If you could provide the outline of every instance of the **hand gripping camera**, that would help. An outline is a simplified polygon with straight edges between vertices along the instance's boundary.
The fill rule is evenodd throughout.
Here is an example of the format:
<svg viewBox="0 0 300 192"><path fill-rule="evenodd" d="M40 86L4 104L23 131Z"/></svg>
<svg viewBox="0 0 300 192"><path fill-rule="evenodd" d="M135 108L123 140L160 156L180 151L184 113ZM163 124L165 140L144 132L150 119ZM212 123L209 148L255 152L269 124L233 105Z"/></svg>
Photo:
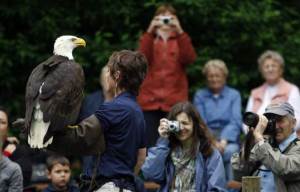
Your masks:
<svg viewBox="0 0 300 192"><path fill-rule="evenodd" d="M168 121L168 131L174 133L179 133L181 129L180 122L178 121Z"/></svg>
<svg viewBox="0 0 300 192"><path fill-rule="evenodd" d="M271 146L276 147L277 147L277 143L275 138L276 134L276 120L280 117L274 114L265 114L268 120L267 126L263 134L269 136L268 142L269 142ZM246 136L244 148L244 157L246 161L248 161L250 156L251 150L255 143L254 141L255 139L252 131L249 131L247 135ZM259 121L259 115L255 114L257 113L250 112L246 112L243 116L243 120L244 124L252 128L256 128L257 125Z"/></svg>

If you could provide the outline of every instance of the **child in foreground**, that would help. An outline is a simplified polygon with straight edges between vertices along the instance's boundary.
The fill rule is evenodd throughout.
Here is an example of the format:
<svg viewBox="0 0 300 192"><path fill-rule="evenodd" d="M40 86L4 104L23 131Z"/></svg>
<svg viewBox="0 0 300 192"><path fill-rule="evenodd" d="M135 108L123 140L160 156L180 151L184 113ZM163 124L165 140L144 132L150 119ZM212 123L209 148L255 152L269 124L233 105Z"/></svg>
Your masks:
<svg viewBox="0 0 300 192"><path fill-rule="evenodd" d="M62 156L54 155L56 156L51 156L47 159L48 177L50 181L50 182L49 186L42 192L79 192L79 189L75 183L70 182L71 173L70 164L69 160L66 157Z"/></svg>

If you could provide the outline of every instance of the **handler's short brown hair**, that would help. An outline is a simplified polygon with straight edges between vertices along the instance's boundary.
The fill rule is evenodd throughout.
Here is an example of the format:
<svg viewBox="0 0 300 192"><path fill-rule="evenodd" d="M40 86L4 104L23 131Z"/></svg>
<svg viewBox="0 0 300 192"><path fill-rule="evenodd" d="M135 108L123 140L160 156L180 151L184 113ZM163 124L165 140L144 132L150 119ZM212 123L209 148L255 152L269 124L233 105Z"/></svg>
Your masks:
<svg viewBox="0 0 300 192"><path fill-rule="evenodd" d="M123 50L122 51L114 52L110 57L107 65L108 65L110 72L111 77L114 78L114 74L118 71L120 71L120 77L121 77L118 81L118 86L138 96L138 92L141 85L146 75L147 71L147 60L145 56L141 53L137 51Z"/></svg>

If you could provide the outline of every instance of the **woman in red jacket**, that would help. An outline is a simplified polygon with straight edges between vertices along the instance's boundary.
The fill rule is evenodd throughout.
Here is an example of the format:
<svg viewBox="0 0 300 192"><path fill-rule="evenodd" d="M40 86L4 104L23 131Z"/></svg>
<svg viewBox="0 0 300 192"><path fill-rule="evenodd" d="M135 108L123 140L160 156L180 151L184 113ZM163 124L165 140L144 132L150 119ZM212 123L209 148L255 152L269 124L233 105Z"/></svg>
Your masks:
<svg viewBox="0 0 300 192"><path fill-rule="evenodd" d="M158 137L157 127L161 118L163 118L173 105L179 102L188 100L188 83L185 68L187 65L193 63L197 57L190 38L186 32L184 32L176 15L176 10L169 4L163 5L158 8L146 32L142 36L140 40L139 50L145 55L148 61L149 65L147 76L142 85L138 99L139 103L143 109L146 122L148 139L148 147L154 146L155 143Z"/></svg>

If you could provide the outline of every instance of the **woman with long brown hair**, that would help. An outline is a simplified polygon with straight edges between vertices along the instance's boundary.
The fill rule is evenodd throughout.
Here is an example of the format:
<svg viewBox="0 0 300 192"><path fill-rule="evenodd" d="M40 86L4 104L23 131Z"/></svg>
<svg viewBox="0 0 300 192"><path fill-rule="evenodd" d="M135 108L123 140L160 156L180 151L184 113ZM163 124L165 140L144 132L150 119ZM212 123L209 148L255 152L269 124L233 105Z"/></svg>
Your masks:
<svg viewBox="0 0 300 192"><path fill-rule="evenodd" d="M181 102L172 107L167 119L161 119L158 130L160 137L155 147L150 148L145 162L142 168L144 179L157 182L161 185L160 192L173 191L187 191L191 192L196 191L225 191L225 180L224 167L221 155L213 146L213 141L206 126L194 106L188 102Z"/></svg>

